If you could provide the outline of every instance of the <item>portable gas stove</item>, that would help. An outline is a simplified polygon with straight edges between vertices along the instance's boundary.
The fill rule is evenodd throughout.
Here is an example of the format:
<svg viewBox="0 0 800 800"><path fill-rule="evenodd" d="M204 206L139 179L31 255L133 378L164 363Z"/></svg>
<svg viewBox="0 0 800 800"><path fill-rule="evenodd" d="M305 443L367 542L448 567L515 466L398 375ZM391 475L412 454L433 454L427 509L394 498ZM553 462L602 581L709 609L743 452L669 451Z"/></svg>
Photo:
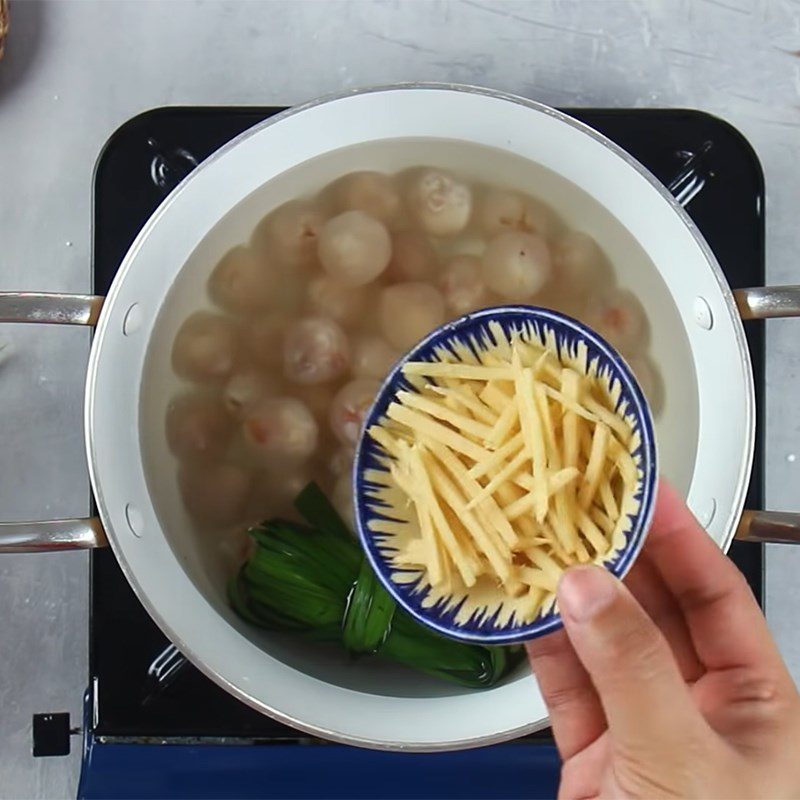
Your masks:
<svg viewBox="0 0 800 800"><path fill-rule="evenodd" d="M202 675L171 645L138 602L109 549L91 553L90 671L84 726L84 759L78 797L271 797L555 797L559 765L549 732L474 751L428 755L377 752L326 743L284 726L242 704ZM764 285L764 190L761 166L747 141L729 125L702 112L677 110L580 110L567 111L615 140L669 186L703 232L733 288ZM131 242L165 196L199 163L237 134L283 109L275 108L186 108L160 108L132 118L111 137L98 160L94 182L94 292L105 295ZM70 723L66 715L38 715L34 725L34 753L54 754L69 748ZM730 553L760 600L762 596L763 546L735 542ZM747 328L759 409L764 391L764 326L751 324ZM763 439L758 435L747 508L762 508Z"/></svg>

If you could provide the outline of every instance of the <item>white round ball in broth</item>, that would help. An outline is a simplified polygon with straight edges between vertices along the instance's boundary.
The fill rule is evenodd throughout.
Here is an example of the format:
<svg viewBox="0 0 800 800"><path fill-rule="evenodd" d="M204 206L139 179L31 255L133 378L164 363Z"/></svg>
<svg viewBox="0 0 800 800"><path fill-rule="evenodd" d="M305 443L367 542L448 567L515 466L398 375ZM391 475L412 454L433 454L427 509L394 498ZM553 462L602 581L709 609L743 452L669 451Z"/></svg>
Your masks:
<svg viewBox="0 0 800 800"><path fill-rule="evenodd" d="M194 520L204 528L231 525L244 522L247 503L252 482L252 473L237 466L220 463L199 468L195 467L187 467L180 470L178 480L182 498L187 511Z"/></svg>
<svg viewBox="0 0 800 800"><path fill-rule="evenodd" d="M234 370L238 356L239 342L237 327L232 320L214 313L202 311L191 315L183 324L176 335L172 351L172 364L176 373L182 377L201 383L218 383L224 381Z"/></svg>
<svg viewBox="0 0 800 800"><path fill-rule="evenodd" d="M276 302L276 291L279 275L277 269L264 258L257 255L250 248L239 246L229 251L219 262L209 278L208 287L209 295L213 302L225 309L234 312L250 313L267 308Z"/></svg>
<svg viewBox="0 0 800 800"><path fill-rule="evenodd" d="M472 213L472 193L470 188L450 174L441 170L428 169L416 174L411 180L408 198L409 209L420 226L427 232L436 236L453 236L464 230L468 224Z"/></svg>
<svg viewBox="0 0 800 800"><path fill-rule="evenodd" d="M350 528L353 534L355 530L355 519L353 493L352 476L348 473L339 477L335 482L330 499L334 507L342 518Z"/></svg>
<svg viewBox="0 0 800 800"><path fill-rule="evenodd" d="M632 292L615 288L589 297L583 318L587 325L597 332L610 344L624 355L637 355L646 347L647 324L644 310L638 299Z"/></svg>
<svg viewBox="0 0 800 800"><path fill-rule="evenodd" d="M344 212L328 221L322 230L319 238L318 255L324 270L332 277L351 287L361 286L374 280L386 269L391 256L391 238L385 225L362 211L354 210Z"/></svg>
<svg viewBox="0 0 800 800"><path fill-rule="evenodd" d="M350 445L342 445L334 451L330 458L328 465L329 473L337 478L343 475L349 475L352 471L354 459L354 448Z"/></svg>
<svg viewBox="0 0 800 800"><path fill-rule="evenodd" d="M329 421L331 429L338 440L344 444L354 446L359 438L365 417L380 387L380 383L376 379L362 378L350 382L343 386L335 396L331 405L329 415Z"/></svg>
<svg viewBox="0 0 800 800"><path fill-rule="evenodd" d="M287 461L298 462L308 459L316 450L319 434L317 422L308 407L298 399L284 396L263 399L246 413L242 425L243 437L249 452L263 465L279 465Z"/></svg>
<svg viewBox="0 0 800 800"><path fill-rule="evenodd" d="M358 288L347 285L329 275L319 275L310 281L307 288L307 304L312 313L332 318L341 325L348 327L358 323L363 317L369 297L369 292L367 288Z"/></svg>
<svg viewBox="0 0 800 800"><path fill-rule="evenodd" d="M233 574L249 559L256 549L254 540L248 534L247 528L253 523L245 511L245 516L241 523L214 531L214 538L215 550L219 558L219 566L228 574Z"/></svg>
<svg viewBox="0 0 800 800"><path fill-rule="evenodd" d="M241 418L251 408L266 397L279 394L281 390L281 382L278 376L265 374L262 370L248 369L237 372L225 384L222 393L222 401L229 414L236 418Z"/></svg>
<svg viewBox="0 0 800 800"><path fill-rule="evenodd" d="M361 211L386 224L390 224L396 221L401 213L402 203L399 191L394 178L386 174L374 171L360 171L343 176L330 187L334 205L340 211Z"/></svg>
<svg viewBox="0 0 800 800"><path fill-rule="evenodd" d="M373 378L381 380L388 374L392 367L401 356L401 352L392 346L384 339L378 336L365 335L355 339L352 344L352 372L356 378Z"/></svg>
<svg viewBox="0 0 800 800"><path fill-rule="evenodd" d="M311 480L312 476L306 465L293 469L279 469L260 471L255 475L246 510L246 521L250 524L257 524L276 517L293 519L299 517L293 506L294 500Z"/></svg>
<svg viewBox="0 0 800 800"><path fill-rule="evenodd" d="M283 271L272 307L283 313L295 318L300 314L307 299L308 284L319 273L316 265L312 266L300 266Z"/></svg>
<svg viewBox="0 0 800 800"><path fill-rule="evenodd" d="M303 385L296 385L291 387L291 395L302 401L317 420L326 429L328 414L339 382L334 383Z"/></svg>
<svg viewBox="0 0 800 800"><path fill-rule="evenodd" d="M271 263L276 263L285 267L299 267L311 265L316 261L319 237L326 219L322 210L312 203L304 200L292 200L273 210L257 225L251 241L253 249Z"/></svg>
<svg viewBox="0 0 800 800"><path fill-rule="evenodd" d="M188 462L206 462L221 459L227 448L232 434L233 424L224 405L219 398L204 394L187 394L178 397L171 401L168 407L165 424L168 445L173 454L180 460Z"/></svg>
<svg viewBox="0 0 800 800"><path fill-rule="evenodd" d="M283 362L283 345L287 331L291 325L290 318L286 315L275 312L269 312L250 319L244 324L241 336L246 353L253 362L267 373L272 372L280 374Z"/></svg>
<svg viewBox="0 0 800 800"><path fill-rule="evenodd" d="M457 256L473 256L481 259L487 247L487 239L482 235L470 233L447 241L441 249L441 256L446 262Z"/></svg>
<svg viewBox="0 0 800 800"><path fill-rule="evenodd" d="M554 278L540 291L536 294L535 301L537 306L554 310L571 317L581 319L585 311L585 305L586 293L577 292L561 285Z"/></svg>
<svg viewBox="0 0 800 800"><path fill-rule="evenodd" d="M455 257L448 262L440 276L439 283L448 311L459 316L487 306L491 297L482 276L481 260L475 256L461 255Z"/></svg>
<svg viewBox="0 0 800 800"><path fill-rule="evenodd" d="M327 382L334 380L345 373L349 367L350 361L349 342L341 327L333 320L323 317L306 317L291 325L287 331L283 345L283 365L285 377L295 383L307 385Z"/></svg>
<svg viewBox="0 0 800 800"><path fill-rule="evenodd" d="M488 288L507 300L516 301L524 301L531 298L544 287L551 275L551 259L549 249L544 238L536 234L512 231L498 234L489 243L483 258L483 279Z"/></svg>
<svg viewBox="0 0 800 800"><path fill-rule="evenodd" d="M556 224L555 213L546 205L540 201L516 191L494 188L488 190L483 197L480 205L479 222L481 228L489 236L495 236L500 233L509 232L535 233L546 238L553 234Z"/></svg>
<svg viewBox="0 0 800 800"><path fill-rule="evenodd" d="M605 277L602 268L602 254L600 248L592 237L582 232L571 231L558 239L553 248L553 269L555 278L565 291L584 292L596 285Z"/></svg>
<svg viewBox="0 0 800 800"><path fill-rule="evenodd" d="M391 259L385 273L386 278L391 282L420 281L430 280L436 272L439 266L437 254L428 236L417 230L402 230L392 235L392 252Z"/></svg>
<svg viewBox="0 0 800 800"><path fill-rule="evenodd" d="M441 292L429 284L420 282L406 282L387 287L381 291L379 305L381 328L385 339L393 346L404 352L445 321L445 303Z"/></svg>
<svg viewBox="0 0 800 800"><path fill-rule="evenodd" d="M659 413L663 403L663 390L659 375L649 358L644 355L628 357L627 362L646 398L653 414Z"/></svg>

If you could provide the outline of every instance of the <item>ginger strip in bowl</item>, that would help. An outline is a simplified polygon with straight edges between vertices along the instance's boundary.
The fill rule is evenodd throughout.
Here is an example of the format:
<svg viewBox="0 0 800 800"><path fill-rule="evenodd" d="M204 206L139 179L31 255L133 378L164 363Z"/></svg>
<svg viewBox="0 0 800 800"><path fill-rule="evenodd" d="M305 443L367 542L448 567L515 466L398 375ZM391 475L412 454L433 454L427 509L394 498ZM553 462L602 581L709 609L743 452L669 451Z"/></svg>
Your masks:
<svg viewBox="0 0 800 800"><path fill-rule="evenodd" d="M620 388L596 362L588 359L585 345L559 349L553 336L536 336L533 328L508 334L499 324L490 322L491 341L439 348L436 361L407 361L401 370L409 388L397 391L380 422L366 431L385 452L390 481L373 474L374 498L392 511L370 523L371 532L392 538L392 580L400 584L415 581L425 594L424 605L457 608L456 623L484 615L494 618L497 626L530 623L553 610L558 579L569 565L606 562L624 547L632 516L638 511L637 488L642 475L636 454L640 441L625 401L620 402Z"/></svg>

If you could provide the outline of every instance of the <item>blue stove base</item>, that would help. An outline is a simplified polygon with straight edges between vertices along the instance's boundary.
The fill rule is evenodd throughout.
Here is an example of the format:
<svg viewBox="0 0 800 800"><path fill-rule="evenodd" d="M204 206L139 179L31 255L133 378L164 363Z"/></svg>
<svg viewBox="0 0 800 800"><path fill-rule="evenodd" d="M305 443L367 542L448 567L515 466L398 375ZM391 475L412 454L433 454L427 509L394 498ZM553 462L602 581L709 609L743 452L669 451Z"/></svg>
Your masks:
<svg viewBox="0 0 800 800"><path fill-rule="evenodd" d="M474 750L436 754L409 754L378 752L336 745L240 745L100 744L88 735L78 794L80 800L119 798L160 799L253 798L317 798L351 800L359 798L467 798L501 800L516 798L556 798L560 763L555 747L535 744L507 744Z"/></svg>

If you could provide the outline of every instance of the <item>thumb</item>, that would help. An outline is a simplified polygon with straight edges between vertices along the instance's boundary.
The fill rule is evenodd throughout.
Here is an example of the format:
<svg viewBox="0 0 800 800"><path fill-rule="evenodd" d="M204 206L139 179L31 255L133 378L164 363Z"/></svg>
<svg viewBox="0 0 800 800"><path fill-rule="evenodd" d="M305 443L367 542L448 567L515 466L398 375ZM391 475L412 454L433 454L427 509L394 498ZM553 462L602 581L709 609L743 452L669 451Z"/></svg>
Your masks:
<svg viewBox="0 0 800 800"><path fill-rule="evenodd" d="M623 584L607 571L597 566L582 566L568 569L561 578L558 588L558 603L567 633L578 657L587 671L601 701L612 738L635 749L647 742L684 741L688 725L698 716L690 694L667 642L657 627Z"/></svg>

